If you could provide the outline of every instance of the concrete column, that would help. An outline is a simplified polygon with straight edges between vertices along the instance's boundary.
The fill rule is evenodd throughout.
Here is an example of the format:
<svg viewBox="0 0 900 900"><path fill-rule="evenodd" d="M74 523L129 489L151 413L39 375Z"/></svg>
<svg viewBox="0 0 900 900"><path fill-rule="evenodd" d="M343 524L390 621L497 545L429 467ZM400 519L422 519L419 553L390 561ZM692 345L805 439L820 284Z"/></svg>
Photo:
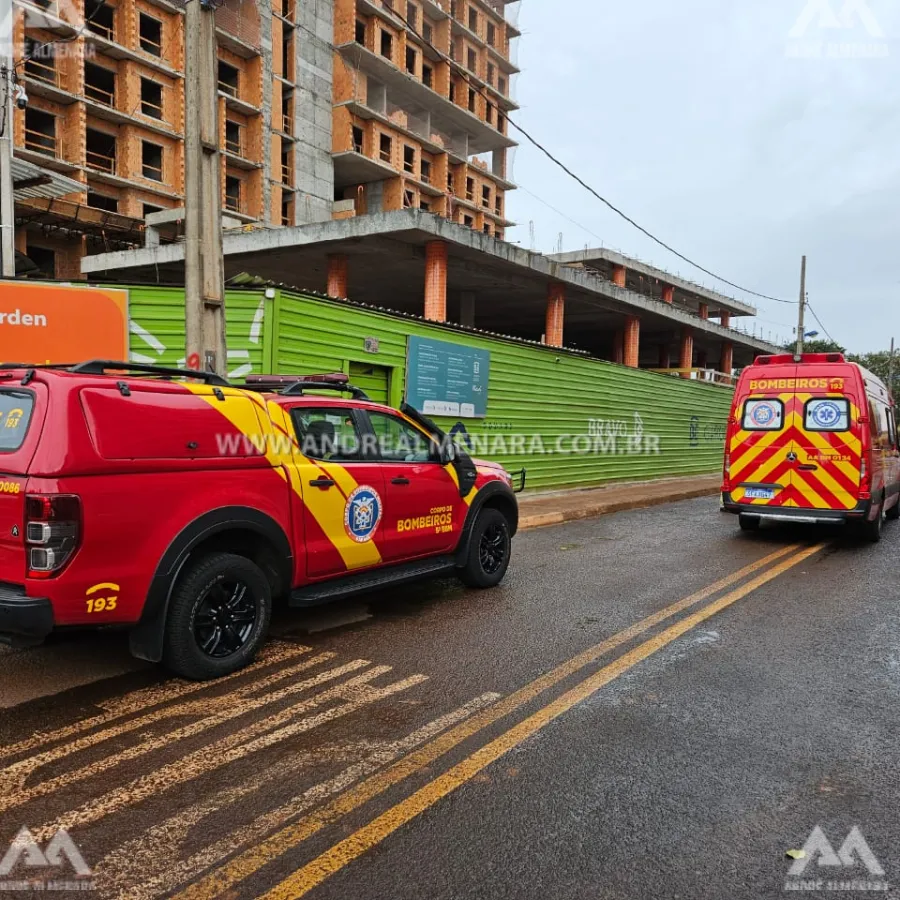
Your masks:
<svg viewBox="0 0 900 900"><path fill-rule="evenodd" d="M624 288L626 285L626 267L618 265L613 265L613 282L618 286Z"/></svg>
<svg viewBox="0 0 900 900"><path fill-rule="evenodd" d="M613 347L613 361L619 364L623 364L624 360L624 332L620 330L615 332Z"/></svg>
<svg viewBox="0 0 900 900"><path fill-rule="evenodd" d="M658 368L663 369L670 368L671 363L670 356L670 349L668 344L660 344L658 348Z"/></svg>
<svg viewBox="0 0 900 900"><path fill-rule="evenodd" d="M639 368L640 341L640 320L638 316L627 316L624 337L624 364L630 367Z"/></svg>
<svg viewBox="0 0 900 900"><path fill-rule="evenodd" d="M730 323L731 317L729 312L722 311L720 315L720 322L723 327L730 327Z"/></svg>
<svg viewBox="0 0 900 900"><path fill-rule="evenodd" d="M662 298L667 304L672 304L674 300L674 287L669 285L663 286Z"/></svg>
<svg viewBox="0 0 900 900"><path fill-rule="evenodd" d="M475 323L475 292L463 291L460 296L460 324L469 327L474 327Z"/></svg>
<svg viewBox="0 0 900 900"><path fill-rule="evenodd" d="M448 256L447 245L444 241L436 240L426 242L425 292L424 315L425 319L438 322L446 322L447 294L447 270Z"/></svg>
<svg viewBox="0 0 900 900"><path fill-rule="evenodd" d="M348 260L346 255L340 254L332 254L327 257L327 285L326 292L330 297L343 298L348 297Z"/></svg>
<svg viewBox="0 0 900 900"><path fill-rule="evenodd" d="M704 303L700 303L698 307L698 313L701 319L705 320L709 318L709 309L708 304Z"/></svg>
<svg viewBox="0 0 900 900"><path fill-rule="evenodd" d="M564 324L565 286L559 283L551 283L548 288L548 295L546 311L545 342L548 346L563 347Z"/></svg>
<svg viewBox="0 0 900 900"><path fill-rule="evenodd" d="M733 368L733 344L730 342L723 342L721 352L719 367L719 371L726 375L731 376Z"/></svg>
<svg viewBox="0 0 900 900"><path fill-rule="evenodd" d="M689 369L693 368L693 359L694 337L692 328L685 327L682 333L680 349L679 369ZM681 377L686 378L690 378L690 373L683 373Z"/></svg>

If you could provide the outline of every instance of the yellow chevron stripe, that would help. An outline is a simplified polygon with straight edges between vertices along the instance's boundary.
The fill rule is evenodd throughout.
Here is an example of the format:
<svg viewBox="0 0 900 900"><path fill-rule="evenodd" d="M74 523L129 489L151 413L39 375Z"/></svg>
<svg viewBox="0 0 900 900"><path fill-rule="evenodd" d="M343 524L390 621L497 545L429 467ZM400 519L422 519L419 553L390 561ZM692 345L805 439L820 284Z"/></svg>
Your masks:
<svg viewBox="0 0 900 900"><path fill-rule="evenodd" d="M453 481L458 491L459 487L459 480L458 475L455 469L452 465L446 465L445 470ZM463 498L463 501L470 506L478 492L477 486L473 486L467 496Z"/></svg>
<svg viewBox="0 0 900 900"><path fill-rule="evenodd" d="M382 556L375 540L359 543L348 535L344 526L346 497L360 485L347 469L335 463L310 459L301 454L294 435L293 424L287 411L278 403L269 401L268 410L273 422L287 434L291 436L292 456L286 464L291 475L295 491L302 497L307 509L339 554L346 568L350 571L377 565L382 562ZM326 475L334 480L339 490L324 490L304 485L303 480L312 480L322 474ZM371 486L382 496L383 486L378 484Z"/></svg>
<svg viewBox="0 0 900 900"><path fill-rule="evenodd" d="M334 464L312 461L300 454L289 415L281 405L272 401L265 403L253 392L232 388L220 388L227 400L219 400L208 385L185 383L184 387L206 402L248 438L264 438L265 456L270 465L301 500L340 555L348 571L380 564L383 557L374 541L358 543L347 534L344 527L345 497L359 485L345 468ZM309 488L304 492L303 477L315 478L323 471L333 478L341 491ZM232 404L227 401L238 398L251 402Z"/></svg>

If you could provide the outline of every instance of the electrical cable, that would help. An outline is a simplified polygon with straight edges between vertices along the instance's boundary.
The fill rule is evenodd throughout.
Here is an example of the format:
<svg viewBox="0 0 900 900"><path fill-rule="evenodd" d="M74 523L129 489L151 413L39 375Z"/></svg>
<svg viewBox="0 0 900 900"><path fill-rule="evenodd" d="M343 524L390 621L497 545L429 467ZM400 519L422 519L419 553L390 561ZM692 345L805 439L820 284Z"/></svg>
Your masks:
<svg viewBox="0 0 900 900"><path fill-rule="evenodd" d="M586 233L597 239L602 241L604 239L588 228L575 220L565 213L535 194L527 188L519 184L518 189L528 194L540 203Z"/></svg>
<svg viewBox="0 0 900 900"><path fill-rule="evenodd" d="M810 311L817 323L831 343L837 345L837 343L825 327L813 308L807 298L806 306Z"/></svg>
<svg viewBox="0 0 900 900"><path fill-rule="evenodd" d="M787 300L758 292L731 281L706 268L683 254L639 224L598 192L554 155L528 132L514 121L508 114L500 109L498 104L496 113L514 127L532 144L567 174L607 207L656 243L693 267L718 281L746 294L763 299L786 304L794 304L798 301ZM423 37L398 10L392 10L393 15L400 19L413 34L456 71L470 87L484 99L492 103L480 86L472 82L466 69Z"/></svg>

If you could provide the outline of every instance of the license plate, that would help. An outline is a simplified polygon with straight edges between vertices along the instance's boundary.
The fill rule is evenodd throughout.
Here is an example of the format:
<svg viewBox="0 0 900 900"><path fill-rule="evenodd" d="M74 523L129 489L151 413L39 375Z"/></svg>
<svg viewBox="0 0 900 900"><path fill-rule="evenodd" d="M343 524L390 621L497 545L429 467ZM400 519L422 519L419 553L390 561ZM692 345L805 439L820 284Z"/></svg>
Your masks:
<svg viewBox="0 0 900 900"><path fill-rule="evenodd" d="M775 488L748 488L744 490L746 499L767 500L772 500L775 496Z"/></svg>

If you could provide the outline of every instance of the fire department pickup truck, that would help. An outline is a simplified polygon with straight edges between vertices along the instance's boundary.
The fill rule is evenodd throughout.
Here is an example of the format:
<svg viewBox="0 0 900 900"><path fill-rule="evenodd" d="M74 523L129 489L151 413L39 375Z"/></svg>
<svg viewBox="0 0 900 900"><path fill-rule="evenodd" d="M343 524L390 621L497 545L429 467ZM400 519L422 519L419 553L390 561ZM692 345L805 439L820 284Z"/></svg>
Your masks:
<svg viewBox="0 0 900 900"><path fill-rule="evenodd" d="M119 362L94 361L70 367L0 365L0 640L20 646L39 643L55 628L127 626L134 656L163 663L182 677L205 680L235 671L251 661L265 638L274 602L309 605L426 576L455 573L468 585L484 589L499 584L507 569L519 514L511 475L498 465L472 459L428 420L404 404L399 411L370 401L342 375L262 378L240 389L212 374Z"/></svg>

